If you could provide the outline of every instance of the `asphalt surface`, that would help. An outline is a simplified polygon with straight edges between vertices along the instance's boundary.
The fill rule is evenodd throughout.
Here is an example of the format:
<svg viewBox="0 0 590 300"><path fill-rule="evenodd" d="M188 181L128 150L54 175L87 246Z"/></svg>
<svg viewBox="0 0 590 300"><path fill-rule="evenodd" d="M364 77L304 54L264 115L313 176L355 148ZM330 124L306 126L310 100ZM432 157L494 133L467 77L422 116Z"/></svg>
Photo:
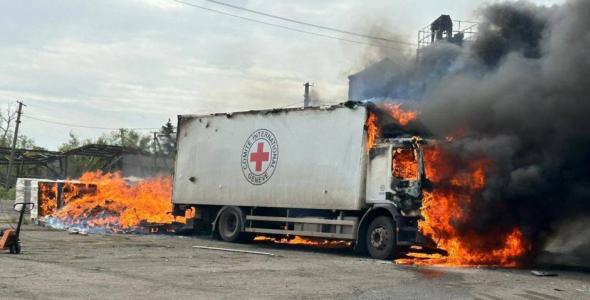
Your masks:
<svg viewBox="0 0 590 300"><path fill-rule="evenodd" d="M267 242L256 242L252 244L231 244L204 237L187 237L168 235L76 235L27 224L23 230L22 239L23 251L22 255L12 255L4 251L0 255L0 299L396 299L590 299L590 274L581 272L557 271L557 277L536 277L528 270L515 270L476 268L421 267L397 265L387 261L374 260L357 256L350 249L324 249L305 246L278 245ZM220 247L268 252L275 256L227 252L193 248L194 245Z"/></svg>

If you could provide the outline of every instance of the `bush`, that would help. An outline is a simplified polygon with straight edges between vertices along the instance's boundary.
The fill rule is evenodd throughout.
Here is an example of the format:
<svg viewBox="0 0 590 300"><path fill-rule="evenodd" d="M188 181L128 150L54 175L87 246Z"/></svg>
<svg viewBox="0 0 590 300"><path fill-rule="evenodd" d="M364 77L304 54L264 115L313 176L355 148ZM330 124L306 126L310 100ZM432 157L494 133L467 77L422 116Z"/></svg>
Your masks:
<svg viewBox="0 0 590 300"><path fill-rule="evenodd" d="M0 200L14 200L15 198L15 187L9 188L11 189L7 189L4 187L0 187Z"/></svg>

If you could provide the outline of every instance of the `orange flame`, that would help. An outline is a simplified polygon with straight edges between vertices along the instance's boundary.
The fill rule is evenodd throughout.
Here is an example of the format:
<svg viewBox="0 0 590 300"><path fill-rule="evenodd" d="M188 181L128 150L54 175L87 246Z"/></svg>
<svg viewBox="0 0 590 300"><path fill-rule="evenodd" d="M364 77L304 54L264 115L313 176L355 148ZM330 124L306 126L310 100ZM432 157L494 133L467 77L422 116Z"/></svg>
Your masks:
<svg viewBox="0 0 590 300"><path fill-rule="evenodd" d="M401 263L424 264L430 265L437 264L461 266L472 265L495 265L507 267L516 267L520 258L529 250L519 227L505 232L499 231L483 235L471 229L458 230L455 225L467 222L471 216L472 199L485 187L485 173L492 163L488 159L472 160L468 165L467 170L457 170L450 158L439 146L425 149L425 171L428 179L433 183L434 189L428 192L424 192L422 212L424 220L419 222L419 228L423 234L430 237L437 242L438 246L448 252L448 257L433 256L429 259L403 259L396 262Z"/></svg>
<svg viewBox="0 0 590 300"><path fill-rule="evenodd" d="M473 199L478 196L485 187L486 179L486 172L491 166L491 161L484 158L468 162L466 168L459 169L455 160L439 146L424 149L425 176L432 182L433 190L423 191L422 215L425 219L419 222L419 228L421 233L437 242L438 247L447 251L448 255L418 253L414 251L408 254L409 258L397 259L397 263L407 264L464 266L471 265L495 265L507 267L518 267L519 260L530 248L519 228L513 228L509 230L497 230L493 233L483 234L477 232L468 226L469 221L475 217L473 209L474 205ZM418 174L415 152L399 149L393 155L393 176L404 179L416 179ZM405 126L419 117L419 111L406 111L401 108L401 104L385 103L380 106L385 111L401 125ZM371 113L367 119L368 149L373 147L380 130L377 124L377 116ZM454 137L461 137L465 135L466 129L462 128ZM463 224L467 228L458 229L458 224Z"/></svg>
<svg viewBox="0 0 590 300"><path fill-rule="evenodd" d="M416 180L418 176L418 166L416 160L415 154L413 149L395 149L393 155L393 176L401 179L408 180Z"/></svg>
<svg viewBox="0 0 590 300"><path fill-rule="evenodd" d="M344 248L349 247L353 244L351 241L343 240L333 240L314 238L308 238L299 236L289 237L278 237L256 236L254 240L257 241L266 241L278 244L300 245L304 245L323 248Z"/></svg>
<svg viewBox="0 0 590 300"><path fill-rule="evenodd" d="M39 202L39 213L38 211L39 216L43 216L50 215L54 214L57 208L57 183L53 182L39 182L39 194L43 200Z"/></svg>
<svg viewBox="0 0 590 300"><path fill-rule="evenodd" d="M377 122L377 118L375 114L371 113L369 113L369 117L368 117L366 122L367 134L367 151L374 147L375 145L379 129L376 122Z"/></svg>
<svg viewBox="0 0 590 300"><path fill-rule="evenodd" d="M95 185L97 190L93 193L88 193L72 198L71 195L78 194L75 187L70 187L70 193L64 192L64 206L53 216L67 224L83 224L89 227L102 227L116 231L135 228L144 223L169 224L175 222L185 223L187 217L194 215L194 210L185 211L185 217L174 217L171 213L172 209L171 194L172 180L168 177L158 177L141 181L134 185L128 184L119 173L108 173L104 174L100 171L84 173L79 180L89 185Z"/></svg>
<svg viewBox="0 0 590 300"><path fill-rule="evenodd" d="M385 111L401 125L404 126L417 119L419 112L417 111L406 111L401 108L401 104L393 103L386 103L381 106Z"/></svg>

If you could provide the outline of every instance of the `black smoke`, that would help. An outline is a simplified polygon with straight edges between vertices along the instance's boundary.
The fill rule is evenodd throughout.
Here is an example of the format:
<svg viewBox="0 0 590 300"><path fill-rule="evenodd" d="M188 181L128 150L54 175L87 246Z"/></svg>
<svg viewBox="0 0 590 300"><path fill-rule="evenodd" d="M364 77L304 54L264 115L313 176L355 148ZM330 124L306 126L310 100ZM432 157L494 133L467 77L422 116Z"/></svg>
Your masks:
<svg viewBox="0 0 590 300"><path fill-rule="evenodd" d="M486 157L492 161L485 187L472 206L469 220L455 225L459 229L468 228L484 235L500 231L508 232L516 226L521 228L536 254L544 249L547 242L554 237L562 225L590 216L590 0L571 0L562 5L547 7L524 2L495 4L482 9L482 24L475 42L460 49L451 63L446 62L446 72L426 83L422 92L416 96L422 103L421 122L432 132L441 138L461 132L461 138L448 146L448 150L465 162L475 158ZM435 46L429 56L436 60L437 51ZM575 238L590 240L589 236L579 236Z"/></svg>
<svg viewBox="0 0 590 300"><path fill-rule="evenodd" d="M533 6L525 2L509 5L493 5L487 8L483 11L485 22L480 25L478 38L473 46L473 51L485 64L490 66L497 65L502 58L511 52L520 52L524 57L531 58L539 58L541 54L540 44L547 25L549 9Z"/></svg>

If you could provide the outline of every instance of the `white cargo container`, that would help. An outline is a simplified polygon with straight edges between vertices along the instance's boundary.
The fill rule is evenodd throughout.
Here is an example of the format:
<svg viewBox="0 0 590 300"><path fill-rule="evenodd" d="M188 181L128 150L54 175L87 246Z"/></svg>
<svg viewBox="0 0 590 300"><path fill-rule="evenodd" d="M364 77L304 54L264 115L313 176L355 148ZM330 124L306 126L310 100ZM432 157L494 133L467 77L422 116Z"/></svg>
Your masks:
<svg viewBox="0 0 590 300"><path fill-rule="evenodd" d="M211 229L225 241L249 240L254 234L295 235L352 240L359 250L367 249L372 256L382 258L394 256L398 245L408 246L414 243L417 236L418 209L421 202L421 184L424 176L420 141L415 138L403 138L380 140L372 147L367 146L367 117L373 109L363 104L350 103L324 107L256 111L198 116L189 115L179 116L173 195L175 212L179 213L190 207L196 207L198 225L212 224ZM415 178L396 178L393 172L396 154L410 151L418 171Z"/></svg>
<svg viewBox="0 0 590 300"><path fill-rule="evenodd" d="M17 178L15 189L15 205L21 203L30 203L34 204L33 208L29 214L31 220L36 221L38 217L38 209L39 205L38 200L38 183L41 179L23 178Z"/></svg>
<svg viewBox="0 0 590 300"><path fill-rule="evenodd" d="M32 209L29 214L31 221L36 222L41 218L58 210L64 205L63 194L68 192L68 187L77 186L77 194L81 195L85 193L95 193L96 185L83 183L75 180L57 180L33 178L17 178L15 189L15 204L20 203L30 203L34 204ZM43 195L44 189L47 194Z"/></svg>

